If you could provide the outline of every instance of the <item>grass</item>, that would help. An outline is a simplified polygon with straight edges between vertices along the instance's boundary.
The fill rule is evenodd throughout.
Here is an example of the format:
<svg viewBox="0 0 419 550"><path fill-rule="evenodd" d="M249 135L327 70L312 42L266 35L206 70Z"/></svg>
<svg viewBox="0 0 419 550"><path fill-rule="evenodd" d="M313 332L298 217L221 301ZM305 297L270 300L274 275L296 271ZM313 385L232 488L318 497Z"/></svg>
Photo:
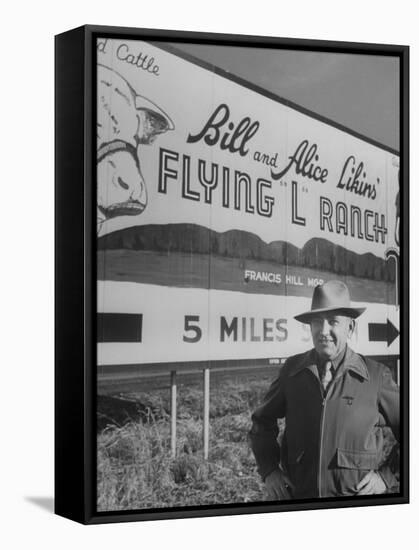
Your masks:
<svg viewBox="0 0 419 550"><path fill-rule="evenodd" d="M170 441L169 393L166 389L124 394L124 397L141 402L141 411L139 419L130 421L122 426L110 425L98 433L98 511L119 510L255 502L264 500L263 485L257 473L254 459L248 441L251 412L261 400L273 376L273 371L270 376L263 379L243 377L226 381L224 377L212 379L210 411L210 447L208 461L203 458L202 413L202 390L198 383L178 387L177 453L175 458L171 458Z"/></svg>
<svg viewBox="0 0 419 550"><path fill-rule="evenodd" d="M202 416L203 398L200 380L196 378L178 385L177 457L171 457L169 388L151 380L142 384L142 390L123 394L125 401L113 400L110 404L105 400L108 426L98 432L97 480L98 494L98 511L112 511L256 502L264 500L264 488L256 469L255 461L248 442L251 413L261 401L270 383L275 376L275 368L246 374L211 373L210 430L209 459L205 460L203 456ZM385 432L385 456L389 453L395 440L388 428ZM116 411L117 403L126 403L130 404L125 410ZM138 404L136 418L133 414L133 402ZM114 415L110 414L110 407L114 407ZM115 418L122 424L117 426Z"/></svg>

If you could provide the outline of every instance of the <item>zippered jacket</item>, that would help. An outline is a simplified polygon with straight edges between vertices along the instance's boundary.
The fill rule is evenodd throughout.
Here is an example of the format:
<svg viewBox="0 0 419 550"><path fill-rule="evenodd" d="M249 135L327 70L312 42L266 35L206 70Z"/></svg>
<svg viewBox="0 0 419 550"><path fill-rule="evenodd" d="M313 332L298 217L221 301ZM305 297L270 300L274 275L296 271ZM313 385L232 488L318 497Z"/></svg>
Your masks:
<svg viewBox="0 0 419 550"><path fill-rule="evenodd" d="M252 416L253 425L250 434L251 444L262 479L281 465L295 486L293 498L312 498L356 495L356 486L369 470L376 470L381 475L390 493L398 489L398 444L383 435L390 427L395 438L399 442L399 388L394 382L389 368L356 353L347 346L344 358L325 394L318 376L316 350L290 357L282 368L278 377L271 386L262 404ZM280 446L278 442L278 419L285 418L285 429Z"/></svg>

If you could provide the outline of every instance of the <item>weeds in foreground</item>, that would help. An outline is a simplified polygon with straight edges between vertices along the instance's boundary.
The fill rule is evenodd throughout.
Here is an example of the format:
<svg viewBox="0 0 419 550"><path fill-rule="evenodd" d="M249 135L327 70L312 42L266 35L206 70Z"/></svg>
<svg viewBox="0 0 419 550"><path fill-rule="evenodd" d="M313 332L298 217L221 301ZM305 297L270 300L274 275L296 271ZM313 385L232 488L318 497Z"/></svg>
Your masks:
<svg viewBox="0 0 419 550"><path fill-rule="evenodd" d="M233 504L263 501L264 491L248 441L251 413L261 401L271 377L224 381L222 387L214 387L211 394L210 415L210 447L208 460L203 459L202 414L202 391L197 384L179 388L176 458L171 456L169 391L161 389L133 394L126 394L132 401L142 403L139 417L123 425L110 424L98 434L97 476L98 511L136 510L153 508L199 506L217 504ZM390 430L385 430L385 455L388 455L395 441Z"/></svg>
<svg viewBox="0 0 419 550"><path fill-rule="evenodd" d="M260 401L269 383L269 378L264 380L242 381L232 380L212 389L210 412L210 448L208 461L203 458L202 413L202 390L196 385L183 387L179 393L176 458L171 457L170 440L169 396L167 391L159 390L148 393L132 394L128 397L141 401L143 411L140 419L121 426L110 425L98 434L98 511L119 510L255 502L263 500L263 489L248 442L251 412Z"/></svg>

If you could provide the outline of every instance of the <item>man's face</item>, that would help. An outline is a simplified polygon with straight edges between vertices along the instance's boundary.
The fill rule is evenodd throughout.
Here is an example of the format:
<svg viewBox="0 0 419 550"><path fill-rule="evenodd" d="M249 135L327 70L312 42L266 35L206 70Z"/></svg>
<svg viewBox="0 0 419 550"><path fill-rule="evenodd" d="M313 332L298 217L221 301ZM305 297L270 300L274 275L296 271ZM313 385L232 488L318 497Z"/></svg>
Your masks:
<svg viewBox="0 0 419 550"><path fill-rule="evenodd" d="M319 356L326 360L332 360L344 349L348 339L354 331L355 321L346 316L329 314L322 314L315 317L311 322L311 332L314 346Z"/></svg>

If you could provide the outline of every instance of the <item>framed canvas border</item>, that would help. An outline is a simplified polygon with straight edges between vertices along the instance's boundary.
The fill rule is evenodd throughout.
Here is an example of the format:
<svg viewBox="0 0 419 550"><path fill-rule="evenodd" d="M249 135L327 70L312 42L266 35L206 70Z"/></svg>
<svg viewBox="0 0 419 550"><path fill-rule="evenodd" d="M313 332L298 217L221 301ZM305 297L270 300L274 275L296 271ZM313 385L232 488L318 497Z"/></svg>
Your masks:
<svg viewBox="0 0 419 550"><path fill-rule="evenodd" d="M55 68L56 72L55 186L55 253L56 322L55 341L55 513L86 524L209 516L262 513L269 512L409 503L409 196L409 46L372 44L161 30L93 26L89 25L58 35L55 42L56 54ZM96 508L97 469L96 422L96 250L95 214L96 208L95 118L96 108L96 38L120 38L167 42L184 42L213 45L248 46L279 49L308 50L319 52L395 56L400 59L400 191L402 238L400 250L400 269L401 273L400 300L402 311L400 322L401 342L400 357L402 366L400 376L401 400L401 470L400 493L378 496L327 498L273 504L257 503L138 510L119 512L98 512ZM285 103L320 120L327 120L288 101ZM363 136L328 120L331 124L365 140ZM218 69L219 74L242 83L244 82ZM255 90L269 96L273 95L253 85ZM206 63L193 59L195 63L209 67Z"/></svg>

